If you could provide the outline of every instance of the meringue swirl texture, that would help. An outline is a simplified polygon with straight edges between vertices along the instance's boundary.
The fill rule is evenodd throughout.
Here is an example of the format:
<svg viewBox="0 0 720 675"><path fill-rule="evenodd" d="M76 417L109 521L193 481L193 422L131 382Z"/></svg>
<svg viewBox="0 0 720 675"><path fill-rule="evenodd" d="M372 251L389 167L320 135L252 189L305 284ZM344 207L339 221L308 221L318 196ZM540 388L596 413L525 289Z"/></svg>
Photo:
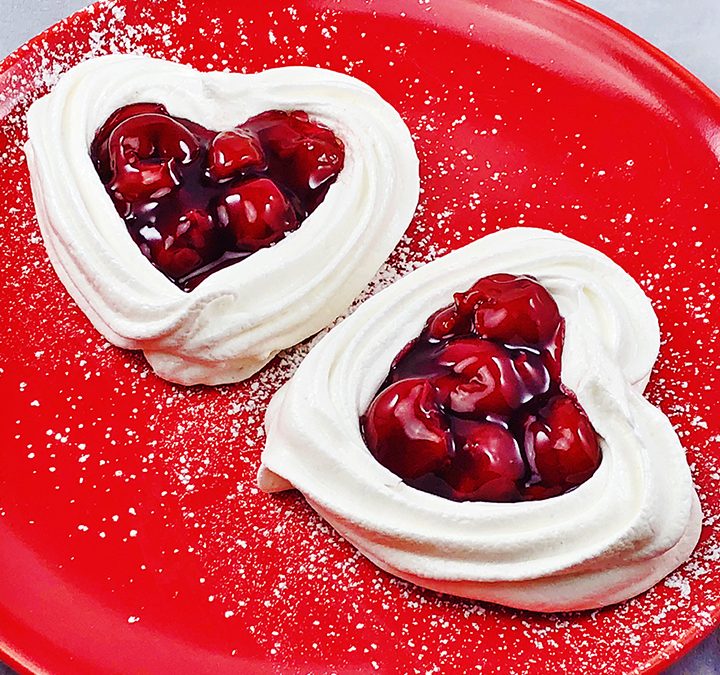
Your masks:
<svg viewBox="0 0 720 675"><path fill-rule="evenodd" d="M112 343L123 348L142 350L157 375L180 384L217 384L241 380L256 372L279 352L319 331L343 312L379 268L404 233L414 213L419 193L418 159L408 129L396 111L371 88L353 77L320 68L284 67L248 75L233 73L200 73L191 67L137 55L113 55L90 59L64 74L53 91L33 104L28 113L29 140L26 149L38 219L49 257L62 283L96 328ZM214 129L229 129L266 110L305 110L312 119L332 129L346 147L345 167L321 204L297 229L278 243L210 276L189 294L179 289L146 259L130 237L91 163L89 149L97 129L119 108L135 102L162 103L170 113Z"/></svg>
<svg viewBox="0 0 720 675"><path fill-rule="evenodd" d="M271 492L295 487L302 492L309 504L368 559L394 575L437 591L528 610L559 611L595 608L623 601L650 588L689 557L699 538L702 515L682 446L667 417L642 396L659 351L660 331L651 303L636 282L604 254L560 234L529 228L512 228L485 237L420 268L371 298L316 345L288 383L274 396L266 416L267 440L258 479L261 489ZM427 317L481 277L501 272L533 275L552 293L567 324L562 366L564 384L574 391L600 437L603 459L594 476L573 491L547 500L514 503L454 502L409 487L372 457L362 438L358 418L364 413L399 350L420 333Z"/></svg>

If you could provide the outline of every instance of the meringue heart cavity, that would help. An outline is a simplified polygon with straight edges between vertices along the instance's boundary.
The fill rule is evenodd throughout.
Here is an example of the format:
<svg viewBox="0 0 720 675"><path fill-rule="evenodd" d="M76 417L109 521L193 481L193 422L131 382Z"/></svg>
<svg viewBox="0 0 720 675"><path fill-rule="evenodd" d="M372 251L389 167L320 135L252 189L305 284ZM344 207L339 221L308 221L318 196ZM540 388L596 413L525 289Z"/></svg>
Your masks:
<svg viewBox="0 0 720 675"><path fill-rule="evenodd" d="M220 384L248 378L282 350L316 333L342 313L372 277L402 236L414 213L419 193L418 160L410 134L398 113L371 88L353 77L320 68L284 67L253 74L198 72L191 67L138 55L113 55L90 59L64 74L53 91L33 104L28 113L29 138L26 149L39 225L51 262L67 290L100 333L118 347L142 350L158 376L183 384ZM250 117L269 110L304 110L313 120L331 129L345 146L345 164L323 201L298 228L275 245L257 251L241 262L213 273L189 293L182 291L149 262L134 243L95 170L89 152L96 131L119 108L137 102L159 103L176 117L190 119L210 129L230 129Z"/></svg>
<svg viewBox="0 0 720 675"><path fill-rule="evenodd" d="M258 477L259 487L270 492L297 487L316 511L371 561L393 574L436 591L537 611L559 611L595 608L622 601L647 590L688 558L700 537L701 511L683 449L668 419L642 396L660 346L659 326L651 304L635 281L611 260L594 249L559 234L530 228L512 228L485 237L413 272L373 297L317 344L289 382L274 396L266 416L267 440ZM562 370L563 382L574 391L600 438L603 459L594 476L569 493L539 501L508 503L456 502L411 488L373 458L363 441L359 421L400 349L419 334L428 317L481 277L499 273L532 275L552 294L566 323Z"/></svg>

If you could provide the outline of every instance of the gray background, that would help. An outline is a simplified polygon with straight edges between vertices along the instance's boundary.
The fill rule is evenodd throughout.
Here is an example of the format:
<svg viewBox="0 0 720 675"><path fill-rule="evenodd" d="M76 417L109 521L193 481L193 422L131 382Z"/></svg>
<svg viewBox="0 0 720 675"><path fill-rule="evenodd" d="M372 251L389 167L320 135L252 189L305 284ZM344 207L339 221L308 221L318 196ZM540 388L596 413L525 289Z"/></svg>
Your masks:
<svg viewBox="0 0 720 675"><path fill-rule="evenodd" d="M586 0L585 4L600 11L626 26L660 48L690 70L715 91L720 93L720 0ZM0 59L37 33L67 15L88 4L82 0L0 0ZM666 675L720 675L720 631L716 631L703 643L678 663L666 671ZM0 675L12 675L11 671L0 664Z"/></svg>

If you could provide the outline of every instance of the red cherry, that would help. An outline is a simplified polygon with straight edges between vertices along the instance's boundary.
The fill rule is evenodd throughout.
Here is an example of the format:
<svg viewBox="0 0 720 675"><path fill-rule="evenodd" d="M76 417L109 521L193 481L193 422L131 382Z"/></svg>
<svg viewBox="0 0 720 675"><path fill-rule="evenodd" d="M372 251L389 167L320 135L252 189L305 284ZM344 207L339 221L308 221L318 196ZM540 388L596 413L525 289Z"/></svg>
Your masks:
<svg viewBox="0 0 720 675"><path fill-rule="evenodd" d="M254 131L271 156L271 169L280 176L283 183L302 200L307 202L308 213L315 209L324 196L330 184L334 181L344 165L344 146L331 130L311 121L306 113L299 111L290 112L278 111L268 111L248 120L243 127Z"/></svg>
<svg viewBox="0 0 720 675"><path fill-rule="evenodd" d="M474 425L467 436L463 445L456 453L449 467L443 472L442 476L446 483L451 486L460 500L503 502L518 501L521 496L521 489L526 473L526 467L517 442L510 432L498 424L490 422L482 422Z"/></svg>
<svg viewBox="0 0 720 675"><path fill-rule="evenodd" d="M132 117L143 114L152 113L167 115L165 107L159 104L151 103L138 103L125 106L114 112L96 133L91 146L91 154L95 160L96 167L104 183L110 180L108 151L107 142L111 134L119 124Z"/></svg>
<svg viewBox="0 0 720 675"><path fill-rule="evenodd" d="M217 215L220 226L227 229L233 244L233 249L239 251L255 251L283 239L284 235L298 226L297 219L290 203L274 182L265 178L258 178L240 184L230 188L217 205Z"/></svg>
<svg viewBox="0 0 720 675"><path fill-rule="evenodd" d="M173 280L179 280L219 257L222 252L220 235L211 218L208 214L198 209L192 209L170 225L166 223L161 228L144 228L138 233L143 241L141 248L155 265L159 269Z"/></svg>
<svg viewBox="0 0 720 675"><path fill-rule="evenodd" d="M109 187L115 200L115 204L118 211L124 217L130 214L132 210L132 205L140 201L153 201L161 198L169 194L181 184L181 179L178 173L174 171L171 162L161 161L148 161L140 162L134 159L118 169L115 173Z"/></svg>
<svg viewBox="0 0 720 675"><path fill-rule="evenodd" d="M474 338L461 338L448 343L437 358L438 365L450 369L450 373L433 379L433 384L438 390L441 402L456 414L483 417L491 413L506 416L539 393L546 391L549 384L549 376L539 356L518 350L511 351L491 341Z"/></svg>
<svg viewBox="0 0 720 675"><path fill-rule="evenodd" d="M464 317L458 314L456 307L450 306L442 309L431 316L428 320L424 331L428 338L435 340L447 339L462 334L469 333L469 324L463 321Z"/></svg>
<svg viewBox="0 0 720 675"><path fill-rule="evenodd" d="M364 436L369 450L380 463L404 480L411 480L443 468L448 462L452 453L452 440L447 422L441 413L435 390L426 380L417 378L396 382L379 393L370 406L362 422Z"/></svg>
<svg viewBox="0 0 720 675"><path fill-rule="evenodd" d="M111 176L108 187L117 200L126 203L155 200L167 195L182 183L177 164L189 164L198 152L199 146L195 136L183 125L175 119L161 114L145 113L124 120L111 133L108 140L108 151Z"/></svg>
<svg viewBox="0 0 720 675"><path fill-rule="evenodd" d="M521 422L525 453L528 459L533 475L531 494L551 496L563 493L583 483L593 474L600 464L601 452L594 430L588 418L578 403L568 396L560 394L553 397L537 412L527 414Z"/></svg>
<svg viewBox="0 0 720 675"><path fill-rule="evenodd" d="M438 365L451 369L449 374L434 378L433 384L437 389L442 403L455 413L463 415L483 415L490 413L506 415L519 405L519 400L516 394L518 379L513 367L512 361L504 348L494 343L470 338L464 338L448 344L438 359Z"/></svg>
<svg viewBox="0 0 720 675"><path fill-rule="evenodd" d="M249 130L236 129L229 131L221 132L214 137L208 149L208 174L211 179L218 182L227 180L249 170L262 171L267 167L263 150L257 137Z"/></svg>
<svg viewBox="0 0 720 675"><path fill-rule="evenodd" d="M506 344L516 346L541 346L552 340L561 322L560 314L554 299L546 289L531 277L506 274L496 274L481 279L458 300L456 295L456 301L459 313L467 313L471 307L474 332L481 337L497 340Z"/></svg>

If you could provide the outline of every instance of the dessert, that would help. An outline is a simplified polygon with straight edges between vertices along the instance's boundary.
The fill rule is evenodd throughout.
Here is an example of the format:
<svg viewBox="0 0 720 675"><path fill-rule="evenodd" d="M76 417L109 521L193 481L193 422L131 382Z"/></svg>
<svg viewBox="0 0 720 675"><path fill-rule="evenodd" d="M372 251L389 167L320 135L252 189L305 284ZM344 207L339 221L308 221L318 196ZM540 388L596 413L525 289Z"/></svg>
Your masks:
<svg viewBox="0 0 720 675"><path fill-rule="evenodd" d="M623 270L600 252L556 233L528 228L511 228L485 237L418 269L375 296L328 334L310 353L291 380L275 395L266 415L267 440L258 477L260 488L270 492L297 487L316 511L375 564L397 576L438 591L536 611L580 610L613 604L647 590L689 557L699 537L702 516L684 451L668 419L642 396L660 346L659 326L651 305L639 286ZM452 305L454 293L463 293L481 278L499 274L532 277L551 295L565 324L561 364L547 360L548 372L561 374L563 386L573 393L598 439L602 458L592 475L564 493L524 502L457 501L412 487L374 458L366 444L359 420L367 411L401 350L421 333L430 315ZM563 415L563 410L548 409L543 416Z"/></svg>
<svg viewBox="0 0 720 675"><path fill-rule="evenodd" d="M257 74L201 73L187 66L135 55L115 55L91 59L65 74L51 93L33 104L28 114L29 139L26 148L38 218L50 260L66 288L97 329L115 346L142 350L158 376L183 384L233 382L250 376L282 350L312 335L340 315L375 273L405 231L416 207L419 191L418 162L410 134L397 112L369 87L352 77L322 69L298 67L277 68Z"/></svg>

